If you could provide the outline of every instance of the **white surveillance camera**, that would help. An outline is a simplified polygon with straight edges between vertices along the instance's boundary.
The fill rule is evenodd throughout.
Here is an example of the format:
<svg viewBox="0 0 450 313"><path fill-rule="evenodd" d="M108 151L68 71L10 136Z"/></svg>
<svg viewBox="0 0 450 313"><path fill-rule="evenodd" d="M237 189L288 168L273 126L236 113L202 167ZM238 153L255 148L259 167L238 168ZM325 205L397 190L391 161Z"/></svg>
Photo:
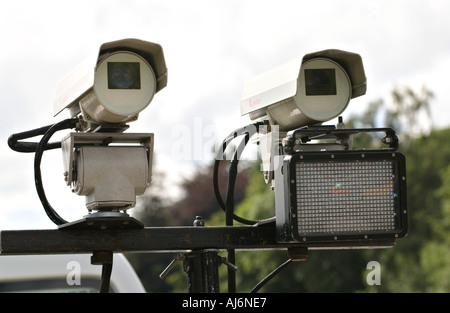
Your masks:
<svg viewBox="0 0 450 313"><path fill-rule="evenodd" d="M135 39L126 39L102 44L99 53L95 56L85 60L62 80L59 86L54 104L54 110L55 116L65 109L69 108L72 118L80 113L87 123L96 125L126 123L137 119L139 113L149 105L155 93L167 86L167 70L163 53L162 47L158 44Z"/></svg>
<svg viewBox="0 0 450 313"><path fill-rule="evenodd" d="M343 112L351 99L366 94L366 79L361 57L357 54L339 50L325 50L305 55L302 59L297 59L285 65L265 73L245 83L241 100L241 115L249 114L252 120L265 117L272 124L279 126L280 130L290 130L304 126L318 124L333 119Z"/></svg>

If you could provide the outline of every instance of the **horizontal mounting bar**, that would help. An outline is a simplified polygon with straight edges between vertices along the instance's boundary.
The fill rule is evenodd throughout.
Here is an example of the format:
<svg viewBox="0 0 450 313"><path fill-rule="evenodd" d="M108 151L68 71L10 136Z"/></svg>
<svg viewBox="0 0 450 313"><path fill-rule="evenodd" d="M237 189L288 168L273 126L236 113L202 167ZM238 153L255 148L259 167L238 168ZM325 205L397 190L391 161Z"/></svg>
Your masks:
<svg viewBox="0 0 450 313"><path fill-rule="evenodd" d="M275 225L248 226L178 227L147 227L139 229L90 229L86 230L80 229L28 230L9 230L0 232L0 254L45 254L68 253L90 253L94 251L131 252L154 252L185 251L207 249L215 249L219 250L226 249L251 250L262 249L282 249L300 247L327 249L335 249L353 247L357 248L372 247L392 247L396 241L383 242L369 241L347 243L343 242L335 243L277 243Z"/></svg>

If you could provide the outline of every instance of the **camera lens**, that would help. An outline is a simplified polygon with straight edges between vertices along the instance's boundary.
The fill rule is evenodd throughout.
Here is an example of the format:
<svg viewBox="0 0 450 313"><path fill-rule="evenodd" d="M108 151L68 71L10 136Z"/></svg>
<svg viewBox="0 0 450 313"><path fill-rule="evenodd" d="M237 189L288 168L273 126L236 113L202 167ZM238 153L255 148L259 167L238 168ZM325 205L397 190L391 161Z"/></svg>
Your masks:
<svg viewBox="0 0 450 313"><path fill-rule="evenodd" d="M108 89L141 89L140 66L139 62L108 62Z"/></svg>
<svg viewBox="0 0 450 313"><path fill-rule="evenodd" d="M337 90L336 87L335 69L305 69L305 90L307 96L330 95L336 95Z"/></svg>

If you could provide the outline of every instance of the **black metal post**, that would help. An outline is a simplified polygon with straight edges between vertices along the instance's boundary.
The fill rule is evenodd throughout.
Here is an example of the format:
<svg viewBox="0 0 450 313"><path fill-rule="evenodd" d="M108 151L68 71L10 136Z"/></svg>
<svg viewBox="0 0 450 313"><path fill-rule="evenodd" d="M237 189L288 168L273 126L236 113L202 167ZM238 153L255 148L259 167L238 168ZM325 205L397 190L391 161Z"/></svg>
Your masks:
<svg viewBox="0 0 450 313"><path fill-rule="evenodd" d="M218 255L217 251L212 251L199 250L185 254L183 260L183 268L188 277L188 290L192 293L219 293L219 280L218 267L222 262L221 258ZM205 225L204 221L200 216L196 216L192 226L197 227L204 227Z"/></svg>
<svg viewBox="0 0 450 313"><path fill-rule="evenodd" d="M219 279L218 266L222 263L217 251L197 251L186 254L183 260L183 268L187 275L188 279L188 291L191 293L219 293L220 288L219 285Z"/></svg>

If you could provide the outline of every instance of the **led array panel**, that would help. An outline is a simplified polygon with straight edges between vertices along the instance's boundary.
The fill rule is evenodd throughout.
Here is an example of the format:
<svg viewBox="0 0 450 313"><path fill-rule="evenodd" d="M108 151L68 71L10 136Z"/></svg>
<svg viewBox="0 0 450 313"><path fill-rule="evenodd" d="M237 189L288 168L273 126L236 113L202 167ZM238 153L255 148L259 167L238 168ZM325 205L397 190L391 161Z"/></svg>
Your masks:
<svg viewBox="0 0 450 313"><path fill-rule="evenodd" d="M330 158L321 160L314 159L302 160L294 163L295 179L295 193L291 191L295 208L294 216L296 217L297 235L304 238L312 236L334 236L392 234L401 232L401 226L402 215L400 202L399 185L402 179L399 174L399 167L396 159L378 159L370 158L366 159L362 158L342 159L338 160Z"/></svg>

